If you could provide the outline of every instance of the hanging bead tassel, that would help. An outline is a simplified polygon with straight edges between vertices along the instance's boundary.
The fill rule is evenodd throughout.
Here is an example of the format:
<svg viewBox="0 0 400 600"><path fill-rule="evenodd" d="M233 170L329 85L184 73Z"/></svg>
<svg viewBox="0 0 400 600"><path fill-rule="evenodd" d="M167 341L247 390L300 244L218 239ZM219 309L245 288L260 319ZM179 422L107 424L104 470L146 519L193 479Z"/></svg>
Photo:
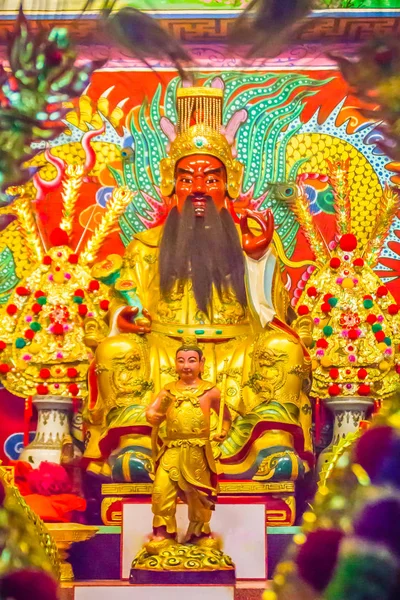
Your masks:
<svg viewBox="0 0 400 600"><path fill-rule="evenodd" d="M32 396L29 396L25 401L24 414L24 431L23 444L25 448L29 443L29 435L30 423L32 416Z"/></svg>

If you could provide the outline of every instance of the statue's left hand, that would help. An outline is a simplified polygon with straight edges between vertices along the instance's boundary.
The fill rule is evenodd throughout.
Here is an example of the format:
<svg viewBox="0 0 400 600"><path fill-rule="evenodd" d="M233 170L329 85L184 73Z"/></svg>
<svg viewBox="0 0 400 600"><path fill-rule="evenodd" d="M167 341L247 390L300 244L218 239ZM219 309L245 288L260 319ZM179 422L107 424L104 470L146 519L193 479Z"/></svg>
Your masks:
<svg viewBox="0 0 400 600"><path fill-rule="evenodd" d="M245 215L240 218L240 224L242 235L242 242L244 251L249 257L255 260L260 260L265 255L272 240L274 231L274 218L272 212L268 209L265 215L251 210L247 209ZM261 228L261 235L256 235L249 229L248 221L250 218L257 222Z"/></svg>

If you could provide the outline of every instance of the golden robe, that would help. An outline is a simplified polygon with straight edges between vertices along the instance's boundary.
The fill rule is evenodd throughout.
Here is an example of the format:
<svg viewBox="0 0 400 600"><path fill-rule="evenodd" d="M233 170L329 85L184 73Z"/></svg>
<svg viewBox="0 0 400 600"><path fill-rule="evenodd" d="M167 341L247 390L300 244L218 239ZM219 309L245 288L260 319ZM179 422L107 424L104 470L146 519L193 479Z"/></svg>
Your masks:
<svg viewBox="0 0 400 600"><path fill-rule="evenodd" d="M210 533L209 523L217 496L217 482L216 467L210 441L210 415L203 413L199 399L203 394L214 387L213 383L203 381L197 389L188 391L178 389L174 381L165 388L174 399L166 411L166 428L163 446L157 459L157 467L152 495L153 527L165 526L168 533L176 533L175 513L178 496L182 496L188 505L189 523L188 538Z"/></svg>
<svg viewBox="0 0 400 600"><path fill-rule="evenodd" d="M243 453L246 473L255 469L256 454L262 446L253 444L254 430L258 437L269 430L279 433L274 444L280 447L293 446L300 456L312 461L311 422L311 405L302 390L303 379L309 374L310 362L304 347L296 333L283 322L287 307L287 293L281 281L279 268L272 248L261 261L254 261L245 255L248 308L242 307L232 292L223 293L221 297L214 291L208 316L197 308L190 280L182 285L176 285L167 297L160 295L158 261L162 226L136 235L126 251L116 289L135 292L152 317L151 333L145 336L119 333L116 323L118 312L128 304L117 290L110 308L110 335L98 345L91 374L91 394L87 413L93 426L85 456L87 460L105 460L113 450L133 443L131 433L136 436L135 444L150 448L144 414L154 395L175 378L175 353L185 337L194 335L205 356L205 378L217 384L221 382L223 369L227 370L226 401L235 419L231 435L222 447L222 452L227 461L226 473L238 474L234 457L249 445Z"/></svg>

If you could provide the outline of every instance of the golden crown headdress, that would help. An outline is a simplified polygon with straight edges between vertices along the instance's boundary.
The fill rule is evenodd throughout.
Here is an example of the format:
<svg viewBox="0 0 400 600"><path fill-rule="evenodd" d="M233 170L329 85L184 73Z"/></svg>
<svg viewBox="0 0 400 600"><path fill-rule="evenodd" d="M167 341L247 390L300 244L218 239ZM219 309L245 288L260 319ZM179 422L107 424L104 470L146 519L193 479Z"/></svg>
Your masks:
<svg viewBox="0 0 400 600"><path fill-rule="evenodd" d="M202 154L214 156L224 164L227 175L227 191L230 198L234 199L239 196L244 166L234 158L233 149L225 136L221 133L222 117L223 90L219 88L191 87L193 88L180 88L177 92L177 110L178 114L177 135L171 143L167 158L162 159L160 165L161 181L160 185L161 193L165 196L169 196L173 193L175 185L175 168L177 163L181 158L195 154Z"/></svg>

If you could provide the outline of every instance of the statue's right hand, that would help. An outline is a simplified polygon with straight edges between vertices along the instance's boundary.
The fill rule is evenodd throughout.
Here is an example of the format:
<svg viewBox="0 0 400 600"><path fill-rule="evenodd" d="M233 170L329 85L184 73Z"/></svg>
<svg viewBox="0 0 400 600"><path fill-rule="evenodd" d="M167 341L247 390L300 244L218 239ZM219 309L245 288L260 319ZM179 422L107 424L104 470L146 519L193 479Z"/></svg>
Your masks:
<svg viewBox="0 0 400 600"><path fill-rule="evenodd" d="M153 426L156 426L161 424L165 416L160 413L151 411L147 411L146 414L146 418L149 423Z"/></svg>
<svg viewBox="0 0 400 600"><path fill-rule="evenodd" d="M149 314L146 310L142 311L147 321L136 322L136 317L139 311L138 307L127 306L119 312L117 319L117 326L120 331L130 333L135 333L140 335L147 334L151 332L151 319Z"/></svg>

